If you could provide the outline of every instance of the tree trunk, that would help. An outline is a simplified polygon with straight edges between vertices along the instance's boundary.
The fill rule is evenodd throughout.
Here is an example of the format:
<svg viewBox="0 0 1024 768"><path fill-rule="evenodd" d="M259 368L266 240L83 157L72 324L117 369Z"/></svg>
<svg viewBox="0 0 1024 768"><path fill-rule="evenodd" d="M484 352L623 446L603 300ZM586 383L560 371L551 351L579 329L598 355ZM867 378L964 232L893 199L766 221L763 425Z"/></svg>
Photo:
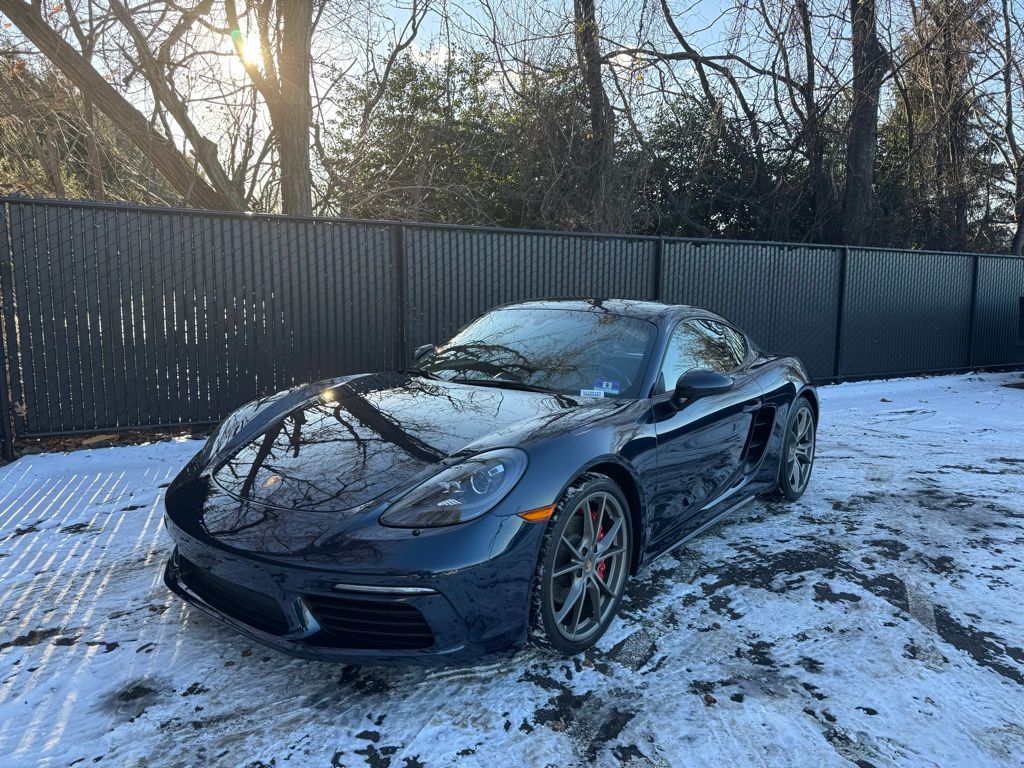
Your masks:
<svg viewBox="0 0 1024 768"><path fill-rule="evenodd" d="M1014 42L1012 21L1013 17L1008 0L1001 0L1002 26L1001 53L1002 59L1003 111L1002 115L1005 139L1008 152L1007 162L1012 168L1014 175L1014 186L1013 209L1015 226L1010 249L1011 255L1024 256L1024 152L1017 140L1017 122L1015 112L1014 92L1021 81L1014 82L1014 75L1020 71L1014 67Z"/></svg>
<svg viewBox="0 0 1024 768"><path fill-rule="evenodd" d="M239 208L212 187L197 171L192 162L179 151L172 141L152 129L146 117L121 95L70 45L43 20L32 6L20 0L0 0L0 10L42 53L66 77L78 87L85 99L90 99L137 148L146 155L182 198L183 202L206 208L231 210Z"/></svg>
<svg viewBox="0 0 1024 768"><path fill-rule="evenodd" d="M1015 176L1015 191L1014 208L1015 228L1011 246L1011 254L1018 256L1024 256L1024 157L1018 161Z"/></svg>
<svg viewBox="0 0 1024 768"><path fill-rule="evenodd" d="M312 215L312 175L310 165L310 150L312 119L312 103L310 89L313 18L313 0L277 0L273 14L270 0L265 0L257 11L263 20L259 25L264 70L247 56L241 34L232 35L237 54L254 86L262 97L269 113L273 134L273 144L277 151L280 170L281 204L283 213L302 216ZM235 0L226 0L225 8L229 29L239 30L240 26ZM280 37L275 45L269 32L271 28L280 29ZM275 63L273 49L278 55Z"/></svg>
<svg viewBox="0 0 1024 768"><path fill-rule="evenodd" d="M855 245L865 244L873 221L874 207L874 176L878 128L880 91L885 75L890 66L889 54L880 43L877 32L875 0L849 0L851 15L851 37L853 76L853 92L847 144L847 163L845 196L843 210L844 242Z"/></svg>
<svg viewBox="0 0 1024 768"><path fill-rule="evenodd" d="M313 1L309 0L279 0L282 18L282 43L279 64L280 91L278 102L270 111L278 149L281 172L282 210L288 214L306 216L312 215L312 180L310 164L310 143L312 119L312 104L310 90Z"/></svg>
<svg viewBox="0 0 1024 768"><path fill-rule="evenodd" d="M808 193L811 212L811 219L808 237L813 242L833 239L826 230L825 225L832 215L832 193L831 182L825 171L825 157L826 147L820 119L816 78L816 60L812 34L813 30L807 0L796 0L796 10L799 16L803 41L806 70L801 90L805 116L805 128L808 163Z"/></svg>
<svg viewBox="0 0 1024 768"><path fill-rule="evenodd" d="M605 91L602 79L599 33L595 11L595 0L574 0L574 24L577 59L587 95L591 129L587 174L587 193L591 202L591 224L594 229L605 230L610 228L612 165L614 146L614 119L610 102Z"/></svg>

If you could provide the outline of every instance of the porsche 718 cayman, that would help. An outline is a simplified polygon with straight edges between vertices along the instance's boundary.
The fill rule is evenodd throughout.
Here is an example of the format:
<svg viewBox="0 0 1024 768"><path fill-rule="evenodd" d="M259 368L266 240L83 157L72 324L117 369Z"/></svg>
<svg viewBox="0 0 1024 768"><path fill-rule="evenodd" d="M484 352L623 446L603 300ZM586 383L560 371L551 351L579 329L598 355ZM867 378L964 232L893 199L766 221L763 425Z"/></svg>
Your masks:
<svg viewBox="0 0 1024 768"><path fill-rule="evenodd" d="M164 574L167 585L189 603L267 645L302 657L355 662L467 661L514 650L529 642L571 655L593 646L612 622L630 580L647 563L761 493L796 499L806 490L813 462L819 402L804 367L795 357L767 354L727 320L698 308L622 300L530 301L497 308L468 325L446 344L418 348L414 370L343 377L300 387L245 405L226 419L167 490L165 521L176 546Z"/></svg>

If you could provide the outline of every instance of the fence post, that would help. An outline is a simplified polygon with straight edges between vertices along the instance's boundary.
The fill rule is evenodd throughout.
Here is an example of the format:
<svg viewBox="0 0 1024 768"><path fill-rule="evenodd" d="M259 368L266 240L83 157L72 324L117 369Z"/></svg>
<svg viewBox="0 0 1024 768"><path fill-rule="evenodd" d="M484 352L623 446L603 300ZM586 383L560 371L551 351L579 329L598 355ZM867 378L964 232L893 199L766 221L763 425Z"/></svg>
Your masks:
<svg viewBox="0 0 1024 768"><path fill-rule="evenodd" d="M972 370L974 366L975 328L976 323L975 318L977 310L978 280L981 255L976 253L973 259L972 282L970 306L968 324L967 368Z"/></svg>
<svg viewBox="0 0 1024 768"><path fill-rule="evenodd" d="M838 291L837 312L834 347L834 358L833 377L835 381L839 381L840 375L842 334L848 264L850 250L849 245L842 245L840 252L840 260L838 280Z"/></svg>
<svg viewBox="0 0 1024 768"><path fill-rule="evenodd" d="M406 367L407 345L405 322L405 244L406 226L402 224L397 224L394 229L394 245L392 255L392 266L394 285L394 316L396 343L397 347L394 358L394 365L397 370Z"/></svg>
<svg viewBox="0 0 1024 768"><path fill-rule="evenodd" d="M654 267L653 271L654 275L652 297L652 301L660 301L663 295L662 284L663 277L664 247L664 237L658 237L655 242Z"/></svg>

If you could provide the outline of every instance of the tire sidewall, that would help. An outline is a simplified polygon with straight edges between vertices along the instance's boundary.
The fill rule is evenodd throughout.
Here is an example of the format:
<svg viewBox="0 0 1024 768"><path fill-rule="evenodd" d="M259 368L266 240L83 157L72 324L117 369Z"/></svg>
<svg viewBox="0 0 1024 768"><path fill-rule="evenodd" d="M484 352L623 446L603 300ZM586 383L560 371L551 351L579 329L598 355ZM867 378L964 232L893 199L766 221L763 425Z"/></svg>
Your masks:
<svg viewBox="0 0 1024 768"><path fill-rule="evenodd" d="M633 522L628 502L618 485L604 475L589 473L575 482L563 496L548 524L535 578L533 608L531 619L533 637L536 643L573 656L590 648L601 638L616 616L628 586L628 574L632 566ZM627 546L625 562L627 578L613 608L592 639L584 641L570 641L561 634L554 616L550 597L551 581L547 575L551 573L558 548L557 544L580 500L596 492L605 492L614 497L624 512Z"/></svg>

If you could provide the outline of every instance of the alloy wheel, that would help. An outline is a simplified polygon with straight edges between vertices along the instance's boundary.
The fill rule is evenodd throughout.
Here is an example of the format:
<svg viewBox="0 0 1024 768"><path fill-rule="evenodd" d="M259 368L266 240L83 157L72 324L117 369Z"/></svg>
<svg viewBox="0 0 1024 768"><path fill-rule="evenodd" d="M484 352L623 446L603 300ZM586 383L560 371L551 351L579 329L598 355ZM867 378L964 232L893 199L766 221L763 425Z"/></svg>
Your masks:
<svg viewBox="0 0 1024 768"><path fill-rule="evenodd" d="M616 497L606 491L595 491L582 498L575 504L556 544L557 548L549 578L549 606L558 632L567 640L574 643L587 642L601 631L605 621L616 608L628 577L629 523L626 512Z"/></svg>
<svg viewBox="0 0 1024 768"><path fill-rule="evenodd" d="M791 426L786 468L788 482L792 490L796 493L800 493L805 489L810 477L814 458L815 440L814 420L810 409L806 406L802 406L797 413Z"/></svg>

